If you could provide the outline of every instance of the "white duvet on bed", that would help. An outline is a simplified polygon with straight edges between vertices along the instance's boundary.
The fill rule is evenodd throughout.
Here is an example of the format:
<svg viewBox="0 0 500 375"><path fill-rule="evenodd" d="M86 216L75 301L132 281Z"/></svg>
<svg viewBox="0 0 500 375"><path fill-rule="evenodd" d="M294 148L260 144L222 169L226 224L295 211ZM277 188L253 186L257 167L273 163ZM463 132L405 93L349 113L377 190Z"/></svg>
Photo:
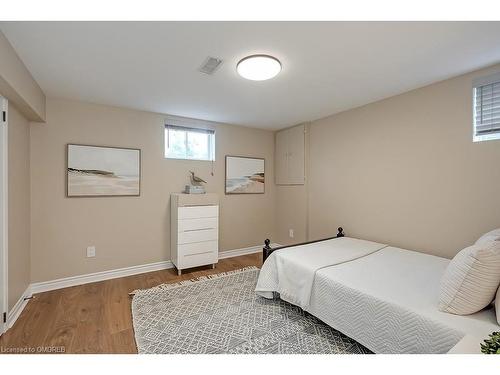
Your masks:
<svg viewBox="0 0 500 375"><path fill-rule="evenodd" d="M377 353L446 353L466 334L486 338L489 333L499 329L493 308L470 315L462 316L441 312L437 309L440 279L450 260L394 247L387 247L377 252L350 262L322 269L317 272L311 295L310 305L307 311Z"/></svg>
<svg viewBox="0 0 500 375"><path fill-rule="evenodd" d="M262 266L256 289L257 294L267 298L273 298L273 292L279 292L282 299L306 309L309 305L312 288L316 272L321 269L355 260L382 249L388 245L353 238L343 237L300 246L291 247L273 252Z"/></svg>

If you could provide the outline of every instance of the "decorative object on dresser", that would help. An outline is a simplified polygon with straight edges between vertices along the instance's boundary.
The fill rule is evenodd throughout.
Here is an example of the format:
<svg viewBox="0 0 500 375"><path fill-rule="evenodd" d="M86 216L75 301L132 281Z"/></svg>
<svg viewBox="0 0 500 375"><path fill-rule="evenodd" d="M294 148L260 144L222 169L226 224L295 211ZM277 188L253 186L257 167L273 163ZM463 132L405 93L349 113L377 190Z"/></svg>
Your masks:
<svg viewBox="0 0 500 375"><path fill-rule="evenodd" d="M187 194L205 194L206 192L204 186L188 185L187 186L186 184L184 193Z"/></svg>
<svg viewBox="0 0 500 375"><path fill-rule="evenodd" d="M194 171L190 171L190 177L191 183L190 185L186 185L185 189L185 193L188 194L205 194L206 192L204 186L201 184L206 183L206 181L199 177L195 175Z"/></svg>
<svg viewBox="0 0 500 375"><path fill-rule="evenodd" d="M202 186L202 183L206 183L206 181L199 177L195 175L196 174L192 171L190 171L190 174L191 184L197 186Z"/></svg>
<svg viewBox="0 0 500 375"><path fill-rule="evenodd" d="M212 264L213 269L218 261L218 226L219 206L217 194L212 193L200 194L191 194L175 193L171 195L171 261L177 269L180 276L183 269Z"/></svg>
<svg viewBox="0 0 500 375"><path fill-rule="evenodd" d="M67 144L67 196L71 197L136 196L140 196L140 173L141 151L137 149L83 145L75 144Z"/></svg>
<svg viewBox="0 0 500 375"><path fill-rule="evenodd" d="M225 190L225 194L264 194L265 190L265 159L248 157L234 156L226 156L226 167Z"/></svg>

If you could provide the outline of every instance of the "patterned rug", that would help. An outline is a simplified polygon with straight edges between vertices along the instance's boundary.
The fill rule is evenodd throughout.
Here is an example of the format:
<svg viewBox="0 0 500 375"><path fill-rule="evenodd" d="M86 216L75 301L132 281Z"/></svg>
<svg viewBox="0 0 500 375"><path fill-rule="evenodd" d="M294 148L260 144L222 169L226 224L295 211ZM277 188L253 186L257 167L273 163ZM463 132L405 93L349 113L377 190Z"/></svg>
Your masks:
<svg viewBox="0 0 500 375"><path fill-rule="evenodd" d="M268 300L256 295L254 291L259 272L257 267L248 267L243 269L173 284L164 284L150 289L133 291L132 309L134 332L139 353L175 354L184 353L223 353L240 354L245 353L262 354L266 353L287 354L326 354L371 353L365 347L323 323L316 318L297 307L279 299Z"/></svg>

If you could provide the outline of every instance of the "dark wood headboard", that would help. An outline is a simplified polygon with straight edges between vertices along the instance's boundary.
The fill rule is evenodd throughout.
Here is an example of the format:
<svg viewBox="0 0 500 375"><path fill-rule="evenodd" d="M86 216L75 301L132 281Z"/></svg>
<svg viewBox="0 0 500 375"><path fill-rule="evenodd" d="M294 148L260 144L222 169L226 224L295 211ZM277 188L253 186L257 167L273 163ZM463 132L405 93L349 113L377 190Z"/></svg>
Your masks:
<svg viewBox="0 0 500 375"><path fill-rule="evenodd" d="M270 244L271 242L269 238L264 241L265 245L263 248L263 263L270 256L272 252L282 249L292 247L309 244L337 238L346 236L343 232L343 228L339 226L337 236L317 240L305 242L290 245L275 247L277 248L271 248Z"/></svg>

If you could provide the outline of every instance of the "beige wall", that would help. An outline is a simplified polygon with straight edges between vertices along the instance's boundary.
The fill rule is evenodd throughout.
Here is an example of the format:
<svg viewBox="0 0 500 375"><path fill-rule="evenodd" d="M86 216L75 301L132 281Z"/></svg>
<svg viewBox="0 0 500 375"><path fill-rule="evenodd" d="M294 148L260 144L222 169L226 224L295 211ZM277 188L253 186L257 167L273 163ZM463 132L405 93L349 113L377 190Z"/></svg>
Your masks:
<svg viewBox="0 0 500 375"><path fill-rule="evenodd" d="M8 117L8 232L8 288L9 310L13 307L30 283L30 155L29 145L30 135L29 121L9 102Z"/></svg>
<svg viewBox="0 0 500 375"><path fill-rule="evenodd" d="M293 198L298 202L297 211L301 210L306 198L309 206L309 237L313 239L335 234L337 226L343 225L349 235L388 243L397 246L452 258L461 248L470 244L486 231L500 227L500 197L498 193L500 185L500 141L472 143L472 78L500 71L500 65L455 78L313 122L310 129L309 193ZM283 212L277 211L278 221ZM294 209L289 207L286 214Z"/></svg>
<svg viewBox="0 0 500 375"><path fill-rule="evenodd" d="M28 119L34 121L43 121L45 117L45 95L15 51L5 36L0 31L0 90L7 99L16 106L23 115Z"/></svg>
<svg viewBox="0 0 500 375"><path fill-rule="evenodd" d="M220 199L220 251L258 245L266 238L274 235L275 191L273 169L273 133L269 131L226 125L217 125L215 176L210 176L211 162L172 160L164 159L164 115L79 102L47 99L47 124L31 128L32 202L32 283L40 281L161 261L170 260L169 237L169 196L171 192L180 192L189 181L188 171L192 170L208 181L207 191L219 193ZM85 198L65 198L65 156L67 143L75 143L142 148L142 176L140 197ZM225 154L262 157L266 159L266 194L224 196ZM85 258L86 246L96 245L97 257Z"/></svg>
<svg viewBox="0 0 500 375"><path fill-rule="evenodd" d="M308 186L309 178L308 174L309 152L309 141L310 123L305 123L305 181L304 185L276 185L276 204L277 216L276 233L277 237L271 241L283 244L290 244L308 241L308 227L309 223L308 212ZM294 233L293 239L288 235L291 228Z"/></svg>
<svg viewBox="0 0 500 375"><path fill-rule="evenodd" d="M278 185L276 188L276 209L277 211L276 238L271 238L272 242L276 242L283 245L303 242L307 241L308 214L307 203L307 185ZM289 238L289 232L291 228L294 233L294 238Z"/></svg>

